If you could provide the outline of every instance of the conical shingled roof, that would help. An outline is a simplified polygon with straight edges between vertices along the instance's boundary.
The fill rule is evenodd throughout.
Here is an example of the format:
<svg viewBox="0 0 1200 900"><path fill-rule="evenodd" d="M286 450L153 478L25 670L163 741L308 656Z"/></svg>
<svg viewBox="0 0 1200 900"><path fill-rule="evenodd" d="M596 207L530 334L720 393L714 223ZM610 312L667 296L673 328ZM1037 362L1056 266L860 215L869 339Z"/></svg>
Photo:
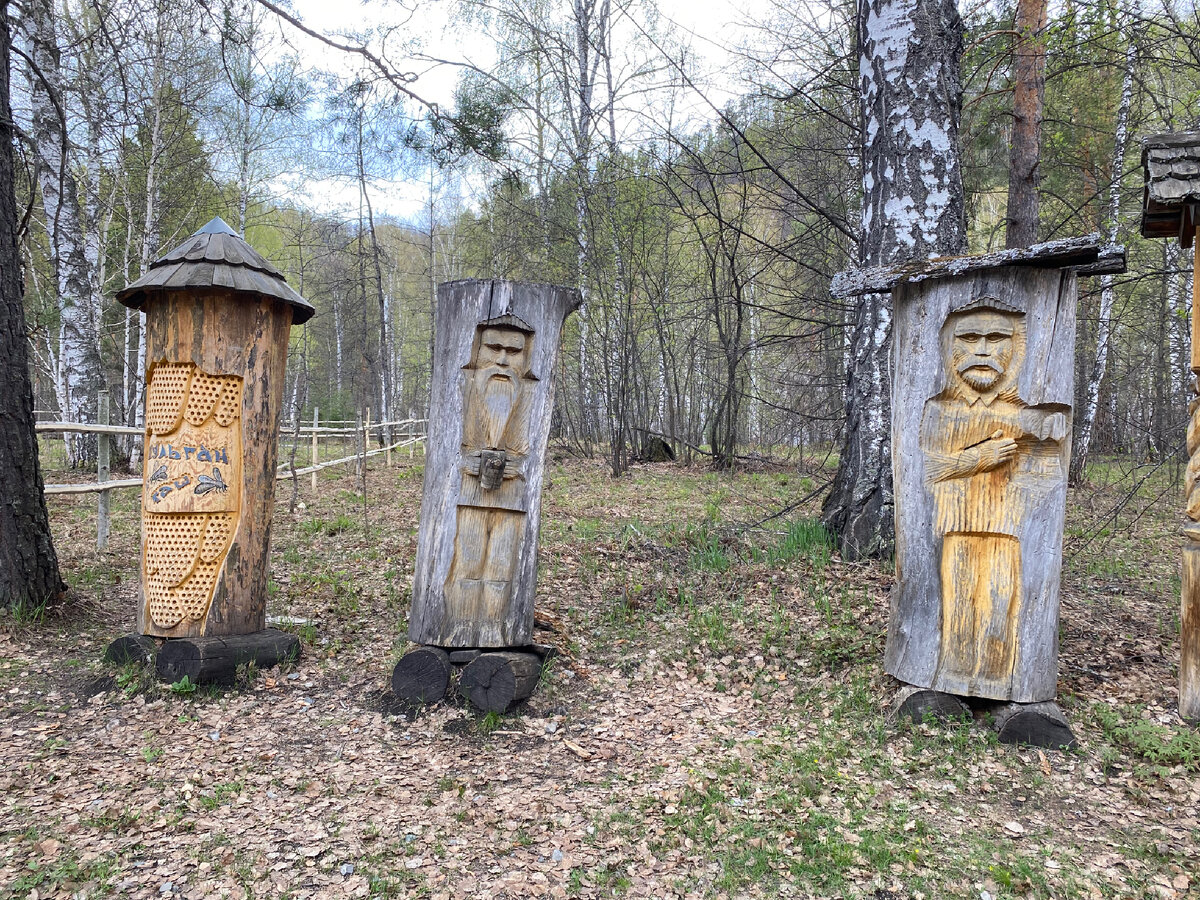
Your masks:
<svg viewBox="0 0 1200 900"><path fill-rule="evenodd" d="M220 218L216 217L196 232L181 245L153 262L144 276L117 294L116 299L123 304L139 310L150 296L170 290L215 288L275 298L293 306L293 324L301 324L314 316L315 308L288 285L282 273L260 255Z"/></svg>

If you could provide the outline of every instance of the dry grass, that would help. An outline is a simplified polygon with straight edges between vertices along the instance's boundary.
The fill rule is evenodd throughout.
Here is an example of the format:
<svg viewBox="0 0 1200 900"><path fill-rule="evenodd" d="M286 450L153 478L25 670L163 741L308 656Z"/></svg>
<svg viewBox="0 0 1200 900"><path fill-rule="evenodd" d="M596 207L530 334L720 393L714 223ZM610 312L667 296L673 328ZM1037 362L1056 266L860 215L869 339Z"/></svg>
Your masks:
<svg viewBox="0 0 1200 900"><path fill-rule="evenodd" d="M815 504L747 529L809 491L823 474L767 469L731 478L662 464L611 481L598 462L555 462L547 478L539 587L539 636L566 650L532 699L508 717L480 719L453 703L404 719L385 687L402 650L420 496L420 467L403 458L397 469L371 468L365 488L350 474L330 474L293 516L282 484L275 522L271 612L305 619L303 659L288 671L248 672L235 689L176 695L137 671L106 669L97 661L107 640L132 628L137 572L137 513L128 494L119 505L112 548L96 555L90 500L53 500L55 533L76 602L66 614L39 624L0 625L0 729L4 757L0 895L49 896L435 897L1172 897L1195 891L1200 852L1200 740L1173 717L1178 615L1173 493L1159 500L1165 474L1154 475L1112 516L1131 479L1098 468L1096 487L1071 501L1064 585L1060 696L1083 745L1073 754L1000 746L982 725L897 727L884 714L893 685L879 670L891 578L884 566L842 564L811 525Z"/></svg>

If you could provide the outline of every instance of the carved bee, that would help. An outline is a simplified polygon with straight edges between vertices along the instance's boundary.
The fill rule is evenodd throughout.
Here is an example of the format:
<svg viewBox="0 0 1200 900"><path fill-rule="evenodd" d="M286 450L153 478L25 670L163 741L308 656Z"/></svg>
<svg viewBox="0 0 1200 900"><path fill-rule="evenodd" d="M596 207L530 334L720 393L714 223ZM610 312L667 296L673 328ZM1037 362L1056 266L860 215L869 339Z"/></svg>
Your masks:
<svg viewBox="0 0 1200 900"><path fill-rule="evenodd" d="M214 467L212 471L212 476L198 475L198 483L193 491L197 495L204 495L214 491L220 493L224 493L228 491L228 486L224 481L218 468Z"/></svg>
<svg viewBox="0 0 1200 900"><path fill-rule="evenodd" d="M167 466L164 464L158 467L150 476L149 480L150 482L165 481L168 477L168 473Z"/></svg>

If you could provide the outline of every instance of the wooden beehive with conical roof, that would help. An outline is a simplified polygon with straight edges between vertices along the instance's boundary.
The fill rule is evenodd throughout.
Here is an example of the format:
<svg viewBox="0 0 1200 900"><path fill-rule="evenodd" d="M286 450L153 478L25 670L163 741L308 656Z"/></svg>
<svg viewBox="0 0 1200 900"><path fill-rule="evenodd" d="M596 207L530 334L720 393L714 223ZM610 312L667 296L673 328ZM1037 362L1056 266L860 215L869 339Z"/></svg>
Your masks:
<svg viewBox="0 0 1200 900"><path fill-rule="evenodd" d="M311 318L314 308L288 286L283 276L218 217L151 265L146 275L116 295L121 303L144 312L147 350L143 515L142 595L138 611L138 632L168 638L240 635L261 631L265 625L270 521L273 504L279 425L290 326Z"/></svg>

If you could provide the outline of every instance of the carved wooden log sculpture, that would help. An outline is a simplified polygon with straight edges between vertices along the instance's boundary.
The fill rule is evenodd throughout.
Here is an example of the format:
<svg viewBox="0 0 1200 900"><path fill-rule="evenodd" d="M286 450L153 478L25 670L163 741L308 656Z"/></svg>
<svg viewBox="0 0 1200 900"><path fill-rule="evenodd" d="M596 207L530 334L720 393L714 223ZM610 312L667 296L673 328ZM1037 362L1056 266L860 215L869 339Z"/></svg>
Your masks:
<svg viewBox="0 0 1200 900"><path fill-rule="evenodd" d="M194 638L251 634L265 629L269 534L275 482L279 421L290 326L312 316L312 307L285 284L284 277L217 218L179 247L153 263L146 275L117 295L120 301L145 313L147 352L143 512L142 595L137 617L139 633L167 638Z"/></svg>
<svg viewBox="0 0 1200 900"><path fill-rule="evenodd" d="M1070 269L1004 268L895 287L892 447L896 494L898 580L893 600L885 663L887 671L906 683L951 694L1023 702L1053 699L1057 680L1058 592L1073 393L1076 277Z"/></svg>
<svg viewBox="0 0 1200 900"><path fill-rule="evenodd" d="M1191 370L1195 395L1190 403L1187 442L1189 458L1186 475L1186 518L1182 566L1181 614L1181 647L1179 673L1179 710L1181 718L1200 726L1200 379L1200 266L1194 263L1191 350ZM1195 245L1200 253L1200 132L1156 135L1145 138L1143 146L1143 164L1145 187L1141 231L1144 236L1177 239L1184 248Z"/></svg>
<svg viewBox="0 0 1200 900"><path fill-rule="evenodd" d="M460 281L439 286L430 423L409 635L413 642L453 649L522 647L532 642L541 490L552 407L552 377L564 320L581 302L577 291L558 287L494 281Z"/></svg>
<svg viewBox="0 0 1200 900"><path fill-rule="evenodd" d="M968 711L955 697L987 698L1008 706L992 708L1003 740L1041 742L1053 747L1073 741L1064 719L1052 709L1057 683L1059 580L1072 416L1076 275L1124 271L1124 248L1100 245L1099 234L980 257L944 258L837 275L831 287L836 297L891 289L893 296L892 458L895 493L897 583L893 591L884 669L906 684L896 701L897 713L914 717L957 718Z"/></svg>

